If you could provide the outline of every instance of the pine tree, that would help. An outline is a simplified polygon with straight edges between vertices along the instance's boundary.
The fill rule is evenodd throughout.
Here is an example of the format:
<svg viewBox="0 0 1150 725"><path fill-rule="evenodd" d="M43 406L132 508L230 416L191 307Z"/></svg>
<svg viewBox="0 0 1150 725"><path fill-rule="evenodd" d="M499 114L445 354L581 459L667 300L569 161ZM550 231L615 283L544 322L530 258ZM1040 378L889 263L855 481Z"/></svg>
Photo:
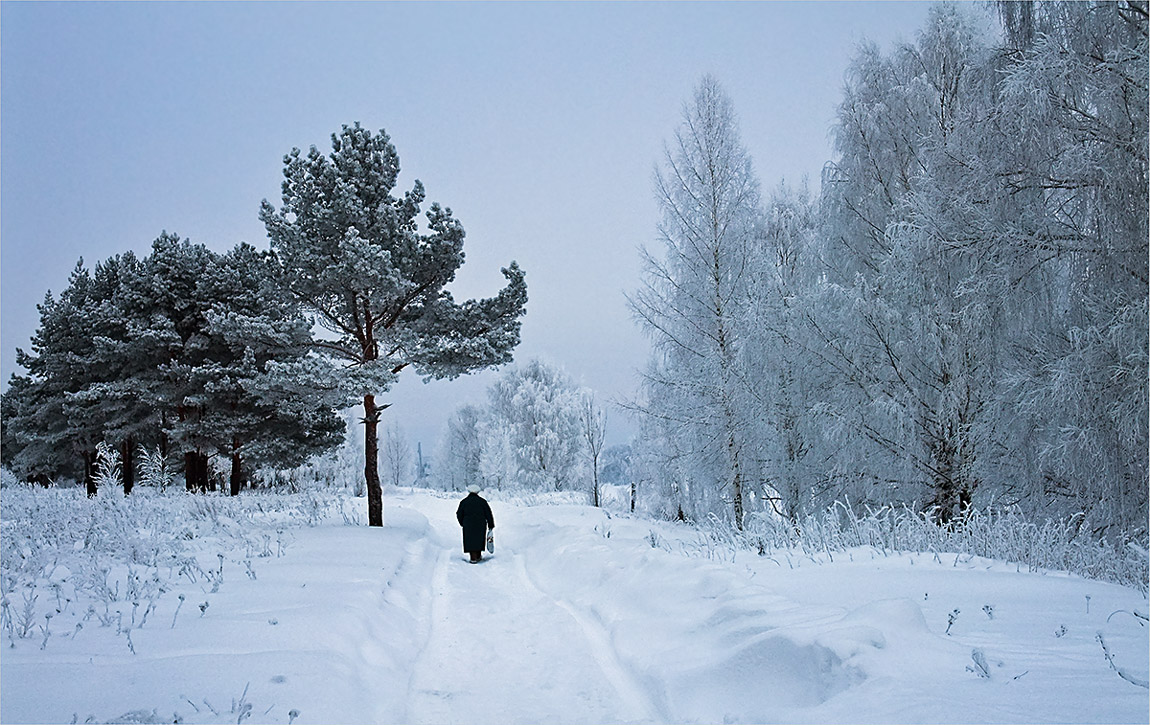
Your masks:
<svg viewBox="0 0 1150 725"><path fill-rule="evenodd" d="M301 465L308 458L336 446L342 439L343 423L334 410L349 402L332 380L331 370L324 362L310 357L311 332L296 303L284 297L274 282L274 258L247 245L239 245L223 256L167 233L155 241L152 252L144 261L144 293L155 329L175 333L151 387L153 403L164 413L164 431L170 444L183 450L186 488L199 491L214 485L208 478L208 458L218 454L230 460L230 492L238 493L245 479L245 468L260 464L283 468Z"/></svg>
<svg viewBox="0 0 1150 725"><path fill-rule="evenodd" d="M76 456L70 451L70 443L66 431L67 419L63 409L65 398L50 382L33 375L14 375L10 377L9 387L0 398L0 445L4 466L14 474L26 480L46 486L61 477L77 478L83 475L82 469L76 470Z"/></svg>
<svg viewBox="0 0 1150 725"><path fill-rule="evenodd" d="M136 452L139 446L152 447L160 444L162 437L162 416L152 401L152 394L158 378L157 367L166 360L169 347L175 340L170 329L154 327L150 291L144 287L144 265L132 252L126 252L96 264L92 274L91 298L99 301L87 331L90 341L82 358L88 372L81 388L69 399L70 418L81 420L99 434L100 440L117 447L124 491L130 493L136 478Z"/></svg>
<svg viewBox="0 0 1150 725"><path fill-rule="evenodd" d="M197 288L208 307L203 334L210 342L210 356L201 363L195 375L202 381L204 406L214 448L230 458L230 493L238 495L250 466L265 465L280 469L296 467L338 445L343 439L344 423L334 411L351 403L333 382L329 363L310 356L311 331L297 304L282 295L274 282L274 259L243 243L213 261Z"/></svg>
<svg viewBox="0 0 1150 725"><path fill-rule="evenodd" d="M155 241L151 253L141 261L129 252L103 261L90 273L81 260L58 301L49 294L40 308L42 322L33 339L33 354L17 353L29 375L15 376L3 400L3 441L6 464L19 474L43 482L61 476L83 476L90 494L96 493L96 447L106 442L116 446L125 492L132 491L138 447L182 450L187 488L206 489L208 456L219 454L232 457L232 492L237 494L245 463L291 467L342 441L343 424L334 409L350 402L336 384L327 364L310 353L311 329L295 303L277 294L271 257L243 244L224 256L166 233Z"/></svg>
<svg viewBox="0 0 1150 725"><path fill-rule="evenodd" d="M101 362L107 345L100 344L114 334L115 316L112 309L112 294L103 275L96 280L80 259L69 279L69 285L56 300L49 293L40 307L40 325L32 339L32 354L17 350L17 360L30 374L23 380L14 377L6 424L8 444L17 450L12 466L25 475L39 478L80 473L90 496L96 493L96 445L103 441L103 415L90 410L82 396L87 388L107 380L109 371ZM77 455L82 464L74 465Z"/></svg>
<svg viewBox="0 0 1150 725"><path fill-rule="evenodd" d="M464 229L447 208L433 203L426 214L426 232L421 231L418 218L425 194L420 182L400 198L391 195L399 175L399 157L385 132L374 134L356 124L332 135L332 153L326 157L314 147L306 154L295 148L285 158L281 209L264 200L259 213L280 263L280 279L284 288L316 315L316 321L335 336L316 342L317 349L348 365L345 384L363 398L365 433L365 472L370 526L382 526L382 489L379 481L377 428L381 409L375 395L388 389L402 370L411 366L428 378L451 378L472 370L508 362L519 339L520 318L527 302L524 274L513 261L503 272L509 283L495 298L457 303L445 289L463 262Z"/></svg>

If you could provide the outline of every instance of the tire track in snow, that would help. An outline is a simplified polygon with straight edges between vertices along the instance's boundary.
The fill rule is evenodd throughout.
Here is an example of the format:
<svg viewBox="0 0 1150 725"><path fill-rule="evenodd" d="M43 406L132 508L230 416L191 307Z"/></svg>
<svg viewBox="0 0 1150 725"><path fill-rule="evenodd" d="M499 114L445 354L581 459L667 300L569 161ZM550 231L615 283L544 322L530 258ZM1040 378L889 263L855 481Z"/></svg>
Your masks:
<svg viewBox="0 0 1150 725"><path fill-rule="evenodd" d="M601 625L566 601L548 595L536 586L529 576L522 556L515 555L517 573L528 587L564 610L579 627L585 639L592 656L625 705L621 717L628 721L653 722L668 720L655 705L646 690L620 660L610 640L609 632Z"/></svg>
<svg viewBox="0 0 1150 725"><path fill-rule="evenodd" d="M407 694L403 717L400 722L415 722L412 715L412 705L417 697L417 688L416 677L428 653L434 632L435 622L440 621L444 615L442 611L446 597L448 562L449 554L445 549L439 555L435 564L427 593L426 618L421 624L423 635L419 651L412 664L407 687Z"/></svg>

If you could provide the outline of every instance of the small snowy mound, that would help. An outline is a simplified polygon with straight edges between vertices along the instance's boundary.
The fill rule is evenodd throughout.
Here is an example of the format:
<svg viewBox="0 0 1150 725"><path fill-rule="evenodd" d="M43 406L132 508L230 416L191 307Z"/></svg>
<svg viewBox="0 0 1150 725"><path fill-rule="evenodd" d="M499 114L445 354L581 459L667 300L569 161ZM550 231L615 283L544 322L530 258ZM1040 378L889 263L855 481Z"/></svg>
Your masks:
<svg viewBox="0 0 1150 725"><path fill-rule="evenodd" d="M141 709L128 712L123 714L116 718L107 721L107 725L158 725L167 721L160 718L155 710L150 711Z"/></svg>
<svg viewBox="0 0 1150 725"><path fill-rule="evenodd" d="M691 558L654 546L657 537L628 541L624 535L606 536L604 527L539 525L527 554L528 565L542 590L586 608L609 633L620 660L634 670L649 689L648 695L669 720L706 721L758 721L782 708L806 708L821 703L866 677L843 659L856 651L836 640L827 646L804 623L840 618L842 613L832 608L802 606L749 579L745 570ZM873 633L856 641L883 643L882 633Z"/></svg>

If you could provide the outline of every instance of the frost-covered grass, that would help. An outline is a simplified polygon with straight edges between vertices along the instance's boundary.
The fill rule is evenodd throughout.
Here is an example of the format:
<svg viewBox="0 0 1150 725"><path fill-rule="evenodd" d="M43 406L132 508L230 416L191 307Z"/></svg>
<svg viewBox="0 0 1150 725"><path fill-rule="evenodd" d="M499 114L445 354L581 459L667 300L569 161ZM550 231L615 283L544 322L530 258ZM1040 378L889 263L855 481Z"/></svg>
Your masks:
<svg viewBox="0 0 1150 725"><path fill-rule="evenodd" d="M39 637L46 648L53 637L78 637L85 628L113 626L128 649L133 649L132 630L159 625L152 614L180 582L196 586L207 596L218 592L228 577L255 577L260 559L283 556L293 540L293 528L313 526L338 513L349 523L359 522L359 514L341 497L314 490L293 494L250 493L236 498L218 494L188 494L178 489L163 491L138 486L130 497L108 485L90 500L81 488L50 489L8 482L3 488L0 521L0 627L10 647L17 640ZM196 616L182 594L171 627L179 616Z"/></svg>
<svg viewBox="0 0 1150 725"><path fill-rule="evenodd" d="M1079 519L1033 522L1015 510L975 510L950 525L940 526L926 514L907 509L886 507L860 514L841 504L830 511L804 519L796 531L775 519L755 516L741 535L713 521L702 527L709 537L743 548L752 548L766 554L798 552L829 557L856 547L870 547L886 555L897 552L925 552L941 556L982 557L1015 564L1020 571L1062 571L1132 587L1146 594L1149 570L1146 543L1097 541L1088 534Z"/></svg>
<svg viewBox="0 0 1150 725"><path fill-rule="evenodd" d="M899 553L929 553L940 558L981 557L1014 564L1020 572L1065 571L1088 578L1129 586L1147 595L1150 567L1147 540L1114 542L1098 540L1089 533L1091 527L1080 516L1064 520L1031 521L1016 509L975 510L950 525L940 526L927 514L899 506L859 510L839 503L830 510L804 518L796 528L775 517L758 513L748 516L744 532L736 531L729 523L713 517L689 524L698 535L670 543L653 538L653 546L670 547L688 555L727 560L736 552L755 552L789 566L798 559L833 562L835 558L859 547L869 547L884 557ZM615 515L627 515L629 508L629 487L605 486L603 492L604 509Z"/></svg>

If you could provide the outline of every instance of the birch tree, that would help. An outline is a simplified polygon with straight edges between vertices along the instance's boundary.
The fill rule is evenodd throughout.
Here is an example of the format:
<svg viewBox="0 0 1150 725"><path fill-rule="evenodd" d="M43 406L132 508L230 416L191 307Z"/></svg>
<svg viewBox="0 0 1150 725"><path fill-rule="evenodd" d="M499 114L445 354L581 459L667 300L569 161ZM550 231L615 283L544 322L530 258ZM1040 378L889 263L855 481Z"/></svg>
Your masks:
<svg viewBox="0 0 1150 725"><path fill-rule="evenodd" d="M563 370L534 358L520 367L509 369L499 376L488 389L488 408L483 425L483 467L488 477L500 481L514 480L519 484L533 489L558 491L569 490L581 479L584 454L580 416L580 398L582 393Z"/></svg>
<svg viewBox="0 0 1150 725"><path fill-rule="evenodd" d="M393 486L397 487L411 482L414 466L414 454L406 435L397 421L385 427L382 451L382 457L388 482Z"/></svg>
<svg viewBox="0 0 1150 725"><path fill-rule="evenodd" d="M740 137L732 103L715 79L708 75L700 82L655 176L655 193L663 215L658 229L663 253L642 252L646 273L643 286L630 297L631 308L651 339L655 357L644 379L647 401L637 407L657 422L666 435L692 448L702 485L729 502L729 517L741 530L745 511L745 488L751 475L743 426L745 371L741 363L742 334L738 323L747 305L747 291L759 209L759 187Z"/></svg>
<svg viewBox="0 0 1150 725"><path fill-rule="evenodd" d="M579 428L587 458L588 467L591 475L592 502L595 507L600 507L600 459L603 452L606 435L606 415L595 399L593 392L589 390L584 390L578 399L578 410Z"/></svg>
<svg viewBox="0 0 1150 725"><path fill-rule="evenodd" d="M1147 3L1140 2L1033 3L998 4L1007 31L996 125L980 159L991 189L981 214L968 216L986 244L979 251L1007 250L1012 263L1001 270L1009 288L1003 395L999 431L1010 455L998 456L1008 497L1041 515L1086 514L1094 533L1112 535L1145 532L1147 512L1148 290L1148 101Z"/></svg>
<svg viewBox="0 0 1150 725"><path fill-rule="evenodd" d="M821 403L832 388L819 362L811 353L812 339L806 324L814 279L820 271L812 255L815 225L814 208L805 185L793 190L780 182L766 202L756 253L752 258L754 284L749 291L750 301L741 324L746 339L742 363L747 371L747 389L750 400L748 426L760 477L757 493L775 513L795 527L803 516L812 512L818 496L841 492L828 484L828 475L808 461L813 452L823 455Z"/></svg>
<svg viewBox="0 0 1150 725"><path fill-rule="evenodd" d="M963 9L950 6L933 7L916 43L904 45L887 58L873 48L864 49L852 66L835 133L839 158L825 180L822 252L829 280L815 325L825 346L824 361L837 369L840 385L831 403L851 435L842 447L844 468L866 471L872 482L947 519L970 505L979 482L974 465L979 448L973 437L991 390L993 354L987 351L984 330L987 297L970 294L982 272L964 233L940 221L949 204L963 201L933 192L945 185L969 153L961 129L987 122L989 51Z"/></svg>

